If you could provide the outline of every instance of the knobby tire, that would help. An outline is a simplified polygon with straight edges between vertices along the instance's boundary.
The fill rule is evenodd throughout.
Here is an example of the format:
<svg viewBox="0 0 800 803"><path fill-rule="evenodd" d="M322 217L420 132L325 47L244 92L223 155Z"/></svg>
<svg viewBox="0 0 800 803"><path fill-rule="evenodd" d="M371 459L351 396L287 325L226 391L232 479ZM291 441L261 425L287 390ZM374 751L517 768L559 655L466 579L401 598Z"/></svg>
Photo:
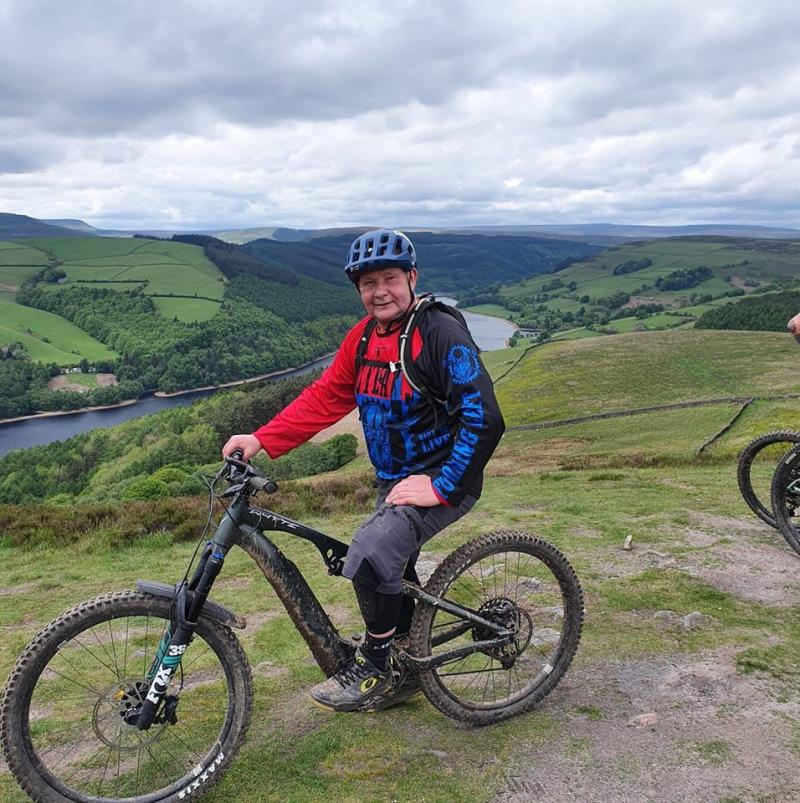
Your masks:
<svg viewBox="0 0 800 803"><path fill-rule="evenodd" d="M782 430L768 433L757 438L747 445L739 456L737 468L737 479L741 494L744 500L753 512L764 522L775 529L779 529L771 504L771 499L764 501L759 499L752 486L751 472L753 463L760 452L767 447L780 443L786 443L785 451L800 443L800 432L789 430Z"/></svg>
<svg viewBox="0 0 800 803"><path fill-rule="evenodd" d="M510 662L492 650L474 653L467 658L419 672L420 685L427 699L445 715L470 725L487 725L530 710L553 690L570 665L579 644L584 614L584 601L578 578L564 555L549 543L528 533L513 531L498 531L473 540L449 555L436 570L424 588L428 593L467 606L486 618L493 618L491 611L499 611L498 616L519 617L521 635L530 634L529 641ZM410 635L410 652L417 657L429 657L438 649L437 634L457 633L465 628L463 621L432 605L420 602L415 609ZM493 637L475 627L456 635L442 650Z"/></svg>
<svg viewBox="0 0 800 803"><path fill-rule="evenodd" d="M35 801L110 801L122 799L139 803L186 800L199 796L217 781L238 752L250 721L253 691L249 664L239 642L227 626L201 616L194 638L182 659L182 674L175 674L167 691L178 695L177 722L156 724L146 732L124 723L119 714L123 690L144 677L164 627L170 620L171 600L128 591L103 595L75 606L50 623L30 642L13 667L0 708L0 735L8 766L26 793Z"/></svg>

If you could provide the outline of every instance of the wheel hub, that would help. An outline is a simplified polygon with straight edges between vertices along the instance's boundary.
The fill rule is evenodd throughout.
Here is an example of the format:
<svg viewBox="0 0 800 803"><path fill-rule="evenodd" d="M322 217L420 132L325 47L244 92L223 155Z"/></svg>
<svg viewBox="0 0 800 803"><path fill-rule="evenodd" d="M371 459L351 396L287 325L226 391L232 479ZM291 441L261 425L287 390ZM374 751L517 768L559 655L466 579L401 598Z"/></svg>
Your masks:
<svg viewBox="0 0 800 803"><path fill-rule="evenodd" d="M140 731L135 727L141 707L149 688L149 681L141 679L118 682L109 687L96 700L92 714L92 727L97 737L106 745L117 750L134 752L155 741L161 736L164 728L152 728L147 731ZM176 710L179 698L168 694L153 721L153 725L175 724L177 720ZM127 731L132 738L126 739L122 735Z"/></svg>
<svg viewBox="0 0 800 803"><path fill-rule="evenodd" d="M533 630L532 620L526 611L518 606L513 600L505 597L496 597L483 604L477 613L484 618L512 632L506 643L485 650L486 654L498 660L504 669L512 668L517 658L524 652L530 642ZM476 641L484 641L496 639L498 634L489 628L478 625L472 628L472 638Z"/></svg>

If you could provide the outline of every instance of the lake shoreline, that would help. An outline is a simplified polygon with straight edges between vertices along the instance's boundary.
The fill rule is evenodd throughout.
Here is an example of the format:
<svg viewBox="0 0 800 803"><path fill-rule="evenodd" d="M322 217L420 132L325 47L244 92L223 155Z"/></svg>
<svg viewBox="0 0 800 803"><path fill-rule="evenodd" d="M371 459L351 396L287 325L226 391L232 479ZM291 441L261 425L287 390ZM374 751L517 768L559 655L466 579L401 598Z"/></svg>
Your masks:
<svg viewBox="0 0 800 803"><path fill-rule="evenodd" d="M149 397L168 399L195 393L206 393L261 381L266 379L275 378L301 370L319 361L329 358L334 352L330 352L300 365L256 376L230 382L171 392L157 391L148 391L138 398L125 400L112 405L108 405L84 407L71 410L45 411L17 417L0 419L0 426L32 420L122 408L139 403Z"/></svg>

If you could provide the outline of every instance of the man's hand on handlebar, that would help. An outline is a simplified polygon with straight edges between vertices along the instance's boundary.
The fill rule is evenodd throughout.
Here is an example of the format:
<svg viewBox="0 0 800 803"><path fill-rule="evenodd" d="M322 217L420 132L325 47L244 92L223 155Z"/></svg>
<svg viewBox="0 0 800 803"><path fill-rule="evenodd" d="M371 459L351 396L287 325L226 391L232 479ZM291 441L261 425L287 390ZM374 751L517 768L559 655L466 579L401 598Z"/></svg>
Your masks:
<svg viewBox="0 0 800 803"><path fill-rule="evenodd" d="M258 453L262 449L261 444L257 438L251 434L239 434L231 437L222 448L222 457L224 458L229 456L238 449L242 452L242 460L248 461Z"/></svg>

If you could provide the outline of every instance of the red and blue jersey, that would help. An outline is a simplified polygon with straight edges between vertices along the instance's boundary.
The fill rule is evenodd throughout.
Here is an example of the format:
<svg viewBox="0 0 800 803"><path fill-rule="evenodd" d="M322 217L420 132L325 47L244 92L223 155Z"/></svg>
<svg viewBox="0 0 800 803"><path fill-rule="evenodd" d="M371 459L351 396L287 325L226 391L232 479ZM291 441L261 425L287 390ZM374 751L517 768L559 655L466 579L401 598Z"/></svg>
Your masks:
<svg viewBox="0 0 800 803"><path fill-rule="evenodd" d="M382 334L373 328L361 360L357 358L359 342L370 319L364 318L347 334L330 367L277 416L254 433L268 454L274 458L296 447L358 407L368 452L379 479L389 481L415 474L430 475L436 494L444 504L459 504L465 495L480 496L483 470L505 429L490 379L468 333L452 316L433 310L424 316L412 334L411 357L430 388L445 405L434 404L411 387L399 367L399 325Z"/></svg>

